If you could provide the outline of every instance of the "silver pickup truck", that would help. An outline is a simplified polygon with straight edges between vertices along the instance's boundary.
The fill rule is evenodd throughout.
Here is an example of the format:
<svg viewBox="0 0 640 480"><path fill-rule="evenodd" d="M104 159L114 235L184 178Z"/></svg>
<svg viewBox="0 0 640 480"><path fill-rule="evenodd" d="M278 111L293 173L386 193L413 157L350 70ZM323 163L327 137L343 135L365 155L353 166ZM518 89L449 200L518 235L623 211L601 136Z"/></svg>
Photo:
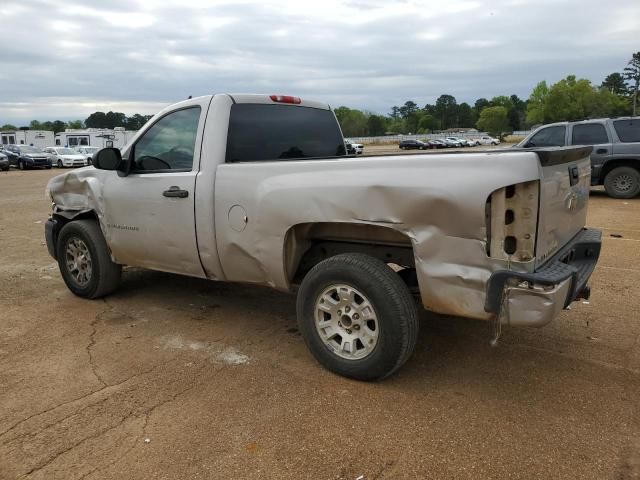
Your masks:
<svg viewBox="0 0 640 480"><path fill-rule="evenodd" d="M54 207L45 229L46 243L69 289L78 296L97 299L117 289L123 264L208 279L259 284L286 291L297 291L297 315L300 329L311 352L326 367L342 375L365 380L381 379L395 372L414 351L418 328L417 300L429 311L493 322L497 337L501 325L544 326L575 299L589 297L588 280L600 255L600 231L584 229L590 182L589 148L561 148L463 153L357 157L345 155L344 139L333 113L327 105L287 96L217 94L188 100L166 108L151 119L123 151L106 147L94 156L94 165L52 178L47 187Z"/></svg>

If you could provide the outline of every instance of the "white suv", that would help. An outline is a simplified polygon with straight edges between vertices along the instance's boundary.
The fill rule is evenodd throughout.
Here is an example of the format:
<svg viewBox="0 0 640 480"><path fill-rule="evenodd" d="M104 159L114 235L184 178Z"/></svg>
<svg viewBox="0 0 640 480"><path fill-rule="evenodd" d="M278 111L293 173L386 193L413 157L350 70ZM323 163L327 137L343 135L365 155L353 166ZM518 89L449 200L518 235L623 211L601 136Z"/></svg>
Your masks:
<svg viewBox="0 0 640 480"><path fill-rule="evenodd" d="M493 137L484 135L486 136L482 136L477 140L483 145L497 145L501 142L499 140Z"/></svg>

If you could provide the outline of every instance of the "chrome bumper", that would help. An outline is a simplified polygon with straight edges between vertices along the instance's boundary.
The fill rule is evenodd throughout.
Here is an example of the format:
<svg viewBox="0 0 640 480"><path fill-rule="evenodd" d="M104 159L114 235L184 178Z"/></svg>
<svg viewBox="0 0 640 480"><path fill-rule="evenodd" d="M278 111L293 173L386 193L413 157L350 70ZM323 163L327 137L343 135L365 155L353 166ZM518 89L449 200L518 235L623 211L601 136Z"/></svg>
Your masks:
<svg viewBox="0 0 640 480"><path fill-rule="evenodd" d="M584 229L541 267L533 273L524 273L502 270L493 273L488 282L485 310L498 316L502 323L515 326L542 326L548 323L573 301L590 296L590 290L587 283L598 261L601 245L601 232L593 229Z"/></svg>

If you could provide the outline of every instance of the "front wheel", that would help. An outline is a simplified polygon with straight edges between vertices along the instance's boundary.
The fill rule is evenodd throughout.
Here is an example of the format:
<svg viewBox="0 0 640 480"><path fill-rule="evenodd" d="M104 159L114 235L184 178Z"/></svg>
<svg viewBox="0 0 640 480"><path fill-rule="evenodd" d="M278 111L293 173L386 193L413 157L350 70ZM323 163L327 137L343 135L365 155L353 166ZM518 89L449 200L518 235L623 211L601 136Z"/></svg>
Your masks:
<svg viewBox="0 0 640 480"><path fill-rule="evenodd" d="M121 266L111 260L108 247L97 222L93 220L79 220L69 222L61 229L57 242L57 258L61 274L67 286L75 295L85 298L99 298L109 294L116 290L119 284L121 276Z"/></svg>
<svg viewBox="0 0 640 480"><path fill-rule="evenodd" d="M415 347L418 329L418 318L416 305L407 287L398 275L380 260L363 254L350 253L337 255L319 263L305 276L298 292L297 301L297 317L300 330L309 349L316 359L326 368L340 375L361 380L377 380L387 377L399 369L411 355Z"/></svg>
<svg viewBox="0 0 640 480"><path fill-rule="evenodd" d="M604 186L607 193L610 197L622 199L628 199L637 196L640 192L640 172L632 167L623 166L612 169L606 176L604 180Z"/></svg>
<svg viewBox="0 0 640 480"><path fill-rule="evenodd" d="M59 168L63 168L63 162L60 160L58 160L57 163L57 167Z"/></svg>
<svg viewBox="0 0 640 480"><path fill-rule="evenodd" d="M23 161L21 160L19 160L18 163L18 168L21 170L25 170L26 168L26 167Z"/></svg>

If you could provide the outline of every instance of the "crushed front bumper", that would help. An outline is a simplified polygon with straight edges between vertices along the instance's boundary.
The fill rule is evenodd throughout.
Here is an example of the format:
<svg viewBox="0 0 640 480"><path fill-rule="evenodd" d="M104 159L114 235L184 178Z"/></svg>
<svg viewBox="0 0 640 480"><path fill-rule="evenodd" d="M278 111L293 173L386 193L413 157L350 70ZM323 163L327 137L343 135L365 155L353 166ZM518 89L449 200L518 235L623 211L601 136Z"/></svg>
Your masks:
<svg viewBox="0 0 640 480"><path fill-rule="evenodd" d="M497 315L503 323L511 325L542 326L548 323L573 301L582 298L588 298L590 293L587 283L597 263L601 247L601 231L592 229L584 229L542 266L533 273L524 273L505 270L500 270L493 273L488 281L485 311Z"/></svg>
<svg viewBox="0 0 640 480"><path fill-rule="evenodd" d="M49 218L45 223L45 239L48 251L51 256L55 259L57 259L56 248L56 240L58 231L60 226L58 221L53 218Z"/></svg>

